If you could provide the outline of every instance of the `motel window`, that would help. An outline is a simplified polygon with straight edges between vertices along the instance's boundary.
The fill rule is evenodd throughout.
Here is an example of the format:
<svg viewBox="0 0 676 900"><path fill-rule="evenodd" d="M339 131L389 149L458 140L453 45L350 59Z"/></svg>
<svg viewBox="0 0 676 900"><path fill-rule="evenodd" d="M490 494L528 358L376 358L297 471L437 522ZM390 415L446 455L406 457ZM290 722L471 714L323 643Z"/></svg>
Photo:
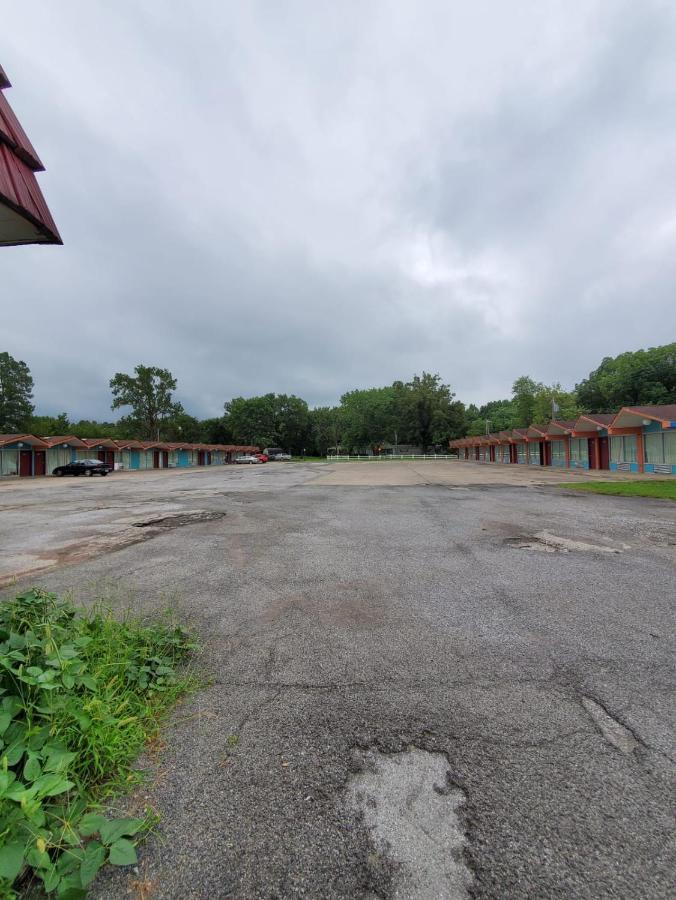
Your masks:
<svg viewBox="0 0 676 900"><path fill-rule="evenodd" d="M623 462L623 441L622 437L616 436L612 436L610 442L611 445L610 450L611 462Z"/></svg>
<svg viewBox="0 0 676 900"><path fill-rule="evenodd" d="M637 462L637 442L636 435L627 435L623 436L611 436L611 461L620 463L625 462Z"/></svg>
<svg viewBox="0 0 676 900"><path fill-rule="evenodd" d="M654 464L661 464L676 465L676 431L668 431L666 432L655 432L644 435L646 462Z"/></svg>
<svg viewBox="0 0 676 900"><path fill-rule="evenodd" d="M665 432L663 436L664 440L664 462L667 464L676 465L676 430Z"/></svg>
<svg viewBox="0 0 676 900"><path fill-rule="evenodd" d="M644 434L645 458L646 463L660 464L664 463L664 447L663 434L660 432Z"/></svg>
<svg viewBox="0 0 676 900"><path fill-rule="evenodd" d="M588 450L587 445L587 439L574 438L570 440L570 461L581 462L587 459Z"/></svg>
<svg viewBox="0 0 676 900"><path fill-rule="evenodd" d="M552 461L558 461L565 462L565 447L563 441L551 441L552 455Z"/></svg>
<svg viewBox="0 0 676 900"><path fill-rule="evenodd" d="M517 458L520 463L526 463L526 445L523 443L518 443L517 446Z"/></svg>
<svg viewBox="0 0 676 900"><path fill-rule="evenodd" d="M0 476L18 475L18 451L14 450L0 450Z"/></svg>
<svg viewBox="0 0 676 900"><path fill-rule="evenodd" d="M539 463L539 443L528 443L528 449L529 459L531 463Z"/></svg>

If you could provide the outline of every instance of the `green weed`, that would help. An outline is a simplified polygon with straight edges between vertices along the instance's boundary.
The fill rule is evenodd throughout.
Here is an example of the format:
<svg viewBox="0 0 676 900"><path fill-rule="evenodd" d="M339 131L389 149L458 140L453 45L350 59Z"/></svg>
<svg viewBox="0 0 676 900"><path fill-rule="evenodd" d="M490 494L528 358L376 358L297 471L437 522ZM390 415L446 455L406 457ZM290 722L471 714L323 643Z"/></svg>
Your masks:
<svg viewBox="0 0 676 900"><path fill-rule="evenodd" d="M143 625L131 620L119 622L106 610L80 611L51 593L34 589L0 605L0 897L15 897L38 878L45 891L63 900L76 900L86 895L88 887L103 864L128 865L136 862L135 844L152 819L109 819L100 813L100 802L113 790L134 779L130 766L168 709L189 686L189 677L176 671L194 647L185 630L170 624Z"/></svg>

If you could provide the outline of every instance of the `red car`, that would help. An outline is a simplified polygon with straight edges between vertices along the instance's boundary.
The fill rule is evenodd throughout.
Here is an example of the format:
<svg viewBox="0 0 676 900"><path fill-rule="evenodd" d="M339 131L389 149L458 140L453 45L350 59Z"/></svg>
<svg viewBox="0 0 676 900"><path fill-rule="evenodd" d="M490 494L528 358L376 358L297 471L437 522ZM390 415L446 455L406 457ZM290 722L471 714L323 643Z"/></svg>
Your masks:
<svg viewBox="0 0 676 900"><path fill-rule="evenodd" d="M265 463L269 461L269 457L266 455L262 453L256 453L258 454L254 454L260 461L261 463Z"/></svg>

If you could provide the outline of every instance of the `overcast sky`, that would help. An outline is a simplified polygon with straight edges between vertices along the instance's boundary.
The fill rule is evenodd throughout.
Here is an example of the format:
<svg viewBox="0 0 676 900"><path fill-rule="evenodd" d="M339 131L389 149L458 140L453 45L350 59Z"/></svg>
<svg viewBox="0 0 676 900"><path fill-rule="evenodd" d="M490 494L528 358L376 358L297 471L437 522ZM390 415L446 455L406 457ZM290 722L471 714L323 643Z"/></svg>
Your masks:
<svg viewBox="0 0 676 900"><path fill-rule="evenodd" d="M0 248L0 348L28 362L35 378L37 411L112 419L108 380L138 363L168 367L179 380L178 398L197 416L217 415L228 398L274 391L299 394L313 405L333 404L346 389L386 384L424 370L440 373L465 403L509 396L512 380L522 374L571 387L607 356L676 339L676 4L671 0L560 0L422 0L315 0L251 2L136 0L40 0L4 5L0 60L14 86L5 93L47 167L39 181L64 240L64 247Z"/></svg>

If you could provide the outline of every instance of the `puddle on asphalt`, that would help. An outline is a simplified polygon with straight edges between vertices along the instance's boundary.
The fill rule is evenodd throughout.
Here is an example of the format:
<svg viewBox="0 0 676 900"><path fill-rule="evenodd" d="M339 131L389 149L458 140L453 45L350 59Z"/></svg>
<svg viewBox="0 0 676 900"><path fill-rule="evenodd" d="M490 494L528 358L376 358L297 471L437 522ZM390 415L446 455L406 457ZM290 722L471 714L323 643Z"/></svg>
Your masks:
<svg viewBox="0 0 676 900"><path fill-rule="evenodd" d="M217 520L222 518L226 515L224 512L208 511L196 511L198 512L178 513L154 517L141 521L132 523L133 527L142 528L149 527L172 528L184 526L197 523Z"/></svg>
<svg viewBox="0 0 676 900"><path fill-rule="evenodd" d="M597 701L585 696L582 700L582 704L599 729L606 741L626 755L630 755L640 747L639 742L630 730L610 715Z"/></svg>
<svg viewBox="0 0 676 900"><path fill-rule="evenodd" d="M517 549L526 549L550 553L560 552L564 553L573 552L599 552L615 554L619 554L630 547L624 544L620 547L601 545L575 540L554 535L546 531L542 531L531 535L525 535L507 539L505 543Z"/></svg>
<svg viewBox="0 0 676 900"><path fill-rule="evenodd" d="M466 799L464 792L450 783L450 772L447 759L441 754L413 749L399 754L384 754L374 751L364 754L364 770L354 776L348 786L347 801L349 807L362 815L379 853L399 866L395 878L395 897L413 900L466 900L473 877L462 856L466 838L458 812Z"/></svg>

